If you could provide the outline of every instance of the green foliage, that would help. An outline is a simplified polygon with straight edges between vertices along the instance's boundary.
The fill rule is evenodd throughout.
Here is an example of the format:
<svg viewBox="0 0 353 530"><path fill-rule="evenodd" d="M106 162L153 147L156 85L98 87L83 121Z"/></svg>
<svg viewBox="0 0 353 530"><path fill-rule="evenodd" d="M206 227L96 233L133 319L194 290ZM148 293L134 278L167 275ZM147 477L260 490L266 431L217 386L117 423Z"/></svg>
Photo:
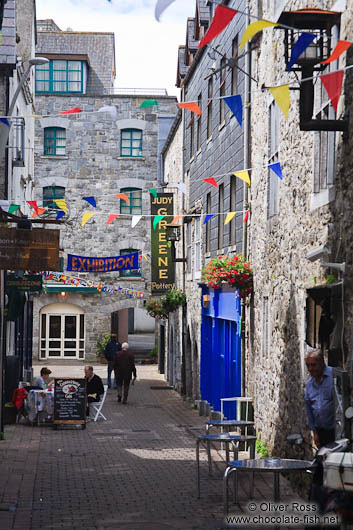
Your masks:
<svg viewBox="0 0 353 530"><path fill-rule="evenodd" d="M245 258L240 254L232 257L221 255L210 260L207 265L202 271L202 279L210 288L219 289L223 284L227 284L238 289L241 297L244 298L250 294L253 288L253 274L250 263L245 261Z"/></svg>
<svg viewBox="0 0 353 530"><path fill-rule="evenodd" d="M145 307L150 316L155 318L166 319L168 318L169 313L174 311L180 306L184 306L186 303L186 296L181 290L177 290L168 290L165 296L160 298L151 298L147 300Z"/></svg>
<svg viewBox="0 0 353 530"><path fill-rule="evenodd" d="M335 279L335 278L334 274L328 274L326 277L326 284L328 285L334 283Z"/></svg>
<svg viewBox="0 0 353 530"><path fill-rule="evenodd" d="M157 345L152 349L150 350L148 354L148 358L153 359L155 359L158 355L158 347Z"/></svg>
<svg viewBox="0 0 353 530"><path fill-rule="evenodd" d="M111 335L109 334L111 333L104 333L100 335L96 342L96 356L99 357L103 356L104 355L104 351L106 346L110 340Z"/></svg>
<svg viewBox="0 0 353 530"><path fill-rule="evenodd" d="M261 455L262 458L267 457L269 456L268 451L268 449L266 441L262 441L261 439L257 439L255 445L256 452Z"/></svg>

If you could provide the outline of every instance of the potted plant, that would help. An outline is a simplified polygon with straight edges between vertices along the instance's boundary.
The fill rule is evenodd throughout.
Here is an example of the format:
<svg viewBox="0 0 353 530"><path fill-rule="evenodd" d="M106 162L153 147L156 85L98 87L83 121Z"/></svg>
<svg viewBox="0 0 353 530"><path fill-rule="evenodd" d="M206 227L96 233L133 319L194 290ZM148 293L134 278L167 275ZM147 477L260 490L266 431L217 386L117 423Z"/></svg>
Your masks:
<svg viewBox="0 0 353 530"><path fill-rule="evenodd" d="M145 307L148 313L151 317L161 319L163 320L168 318L168 312L163 306L162 299L160 298L151 298L146 301L146 305Z"/></svg>
<svg viewBox="0 0 353 530"><path fill-rule="evenodd" d="M149 358L151 363L157 363L158 355L158 347L157 345L152 349L150 350L148 354L148 358Z"/></svg>
<svg viewBox="0 0 353 530"><path fill-rule="evenodd" d="M170 312L174 311L180 306L184 306L186 303L186 296L181 290L177 289L171 289L173 290L168 290L165 296L161 298L150 298L146 303L145 307L150 316L155 317L153 318L167 319Z"/></svg>
<svg viewBox="0 0 353 530"><path fill-rule="evenodd" d="M204 282L210 287L217 289L221 288L224 283L239 290L239 294L241 298L244 298L252 292L253 284L253 275L250 263L245 261L245 258L241 255L236 255L232 257L222 255L210 260L206 266L202 271L202 281Z"/></svg>
<svg viewBox="0 0 353 530"><path fill-rule="evenodd" d="M107 364L107 361L104 355L105 348L108 343L110 340L110 333L102 333L96 342L96 355L98 359L101 364Z"/></svg>

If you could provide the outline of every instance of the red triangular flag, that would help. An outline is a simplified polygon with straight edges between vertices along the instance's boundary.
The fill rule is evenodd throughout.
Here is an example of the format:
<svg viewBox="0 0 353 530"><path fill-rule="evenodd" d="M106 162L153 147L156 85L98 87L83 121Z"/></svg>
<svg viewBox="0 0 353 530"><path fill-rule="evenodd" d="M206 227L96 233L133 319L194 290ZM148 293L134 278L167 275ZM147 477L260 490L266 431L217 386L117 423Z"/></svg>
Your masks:
<svg viewBox="0 0 353 530"><path fill-rule="evenodd" d="M38 209L33 212L32 217L33 218L37 217L37 216L42 214L42 213L46 212L46 208L43 208L39 207Z"/></svg>
<svg viewBox="0 0 353 530"><path fill-rule="evenodd" d="M323 84L325 88L332 105L337 113L337 107L342 87L344 71L342 70L331 73L322 75L321 74L320 79Z"/></svg>
<svg viewBox="0 0 353 530"><path fill-rule="evenodd" d="M36 211L34 212L38 212L38 206L36 201L27 201L27 203Z"/></svg>
<svg viewBox="0 0 353 530"><path fill-rule="evenodd" d="M328 64L338 59L341 54L349 48L352 44L352 42L350 41L338 40L337 44L330 57L324 61L321 62L321 64Z"/></svg>
<svg viewBox="0 0 353 530"><path fill-rule="evenodd" d="M127 195L123 193L118 193L120 194L115 194L116 197L121 199L125 201L128 205L130 202L130 200Z"/></svg>
<svg viewBox="0 0 353 530"><path fill-rule="evenodd" d="M237 13L237 11L221 5L218 5L215 12L211 25L208 30L203 40L199 43L198 48L201 48L205 45L212 41L217 35L223 31Z"/></svg>
<svg viewBox="0 0 353 530"><path fill-rule="evenodd" d="M247 222L249 215L249 210L247 210L244 217L243 221L244 223Z"/></svg>
<svg viewBox="0 0 353 530"><path fill-rule="evenodd" d="M106 225L108 225L120 215L118 214L110 214L107 221Z"/></svg>
<svg viewBox="0 0 353 530"><path fill-rule="evenodd" d="M76 107L74 107L74 108L60 112L60 114L70 114L79 113L83 111L80 108Z"/></svg>
<svg viewBox="0 0 353 530"><path fill-rule="evenodd" d="M180 108L184 108L191 111L192 112L196 113L197 115L201 115L202 113L202 112L199 106L194 102L189 102L184 103L179 103L177 106Z"/></svg>
<svg viewBox="0 0 353 530"><path fill-rule="evenodd" d="M218 188L218 184L215 179L216 178L211 177L211 178L202 179L206 182L216 187L217 188Z"/></svg>

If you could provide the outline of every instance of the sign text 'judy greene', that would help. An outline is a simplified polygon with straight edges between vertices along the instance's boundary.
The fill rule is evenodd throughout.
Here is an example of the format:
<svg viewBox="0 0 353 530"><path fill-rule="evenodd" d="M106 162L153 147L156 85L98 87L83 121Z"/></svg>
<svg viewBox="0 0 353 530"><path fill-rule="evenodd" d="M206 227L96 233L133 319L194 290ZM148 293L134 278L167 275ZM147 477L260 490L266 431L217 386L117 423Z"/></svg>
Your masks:
<svg viewBox="0 0 353 530"><path fill-rule="evenodd" d="M101 272L118 271L132 269L139 269L138 252L134 253L112 257L86 257L68 254L68 259L67 270L77 272Z"/></svg>
<svg viewBox="0 0 353 530"><path fill-rule="evenodd" d="M166 236L168 220L163 218L158 224L156 229L151 228L152 266L152 293L160 293L165 291L174 287L174 264L171 258L171 250L168 244ZM173 216L173 194L169 193L157 194L157 197L151 197L151 204L152 224L153 226L153 217L163 215Z"/></svg>

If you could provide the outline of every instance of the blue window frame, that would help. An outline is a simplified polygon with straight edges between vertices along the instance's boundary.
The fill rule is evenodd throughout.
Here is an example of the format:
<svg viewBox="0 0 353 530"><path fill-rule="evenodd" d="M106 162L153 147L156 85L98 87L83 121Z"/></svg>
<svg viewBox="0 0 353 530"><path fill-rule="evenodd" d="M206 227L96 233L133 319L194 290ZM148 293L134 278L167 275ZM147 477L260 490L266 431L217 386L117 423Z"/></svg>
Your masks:
<svg viewBox="0 0 353 530"><path fill-rule="evenodd" d="M120 202L120 213L130 215L138 215L142 214L142 189L138 188L133 188L121 188L120 193L126 194L129 199L129 204L121 198Z"/></svg>
<svg viewBox="0 0 353 530"><path fill-rule="evenodd" d="M120 271L120 277L141 277L141 269L140 267L137 269L131 269L123 271ZM129 254L134 252L138 252L138 249L134 249L128 248L130 249L121 249L120 251L120 255L122 255Z"/></svg>
<svg viewBox="0 0 353 530"><path fill-rule="evenodd" d="M84 74L83 61L65 60L50 60L49 63L36 66L35 84L35 89L36 93L83 93L83 80Z"/></svg>
<svg viewBox="0 0 353 530"><path fill-rule="evenodd" d="M65 156L66 152L66 129L57 127L48 127L44 129L44 155L49 156Z"/></svg>
<svg viewBox="0 0 353 530"><path fill-rule="evenodd" d="M138 129L122 129L121 132L120 153L122 157L142 157L142 130Z"/></svg>
<svg viewBox="0 0 353 530"><path fill-rule="evenodd" d="M43 207L53 209L60 209L54 201L56 199L64 199L65 195L65 188L60 186L46 186L48 187L43 187Z"/></svg>

